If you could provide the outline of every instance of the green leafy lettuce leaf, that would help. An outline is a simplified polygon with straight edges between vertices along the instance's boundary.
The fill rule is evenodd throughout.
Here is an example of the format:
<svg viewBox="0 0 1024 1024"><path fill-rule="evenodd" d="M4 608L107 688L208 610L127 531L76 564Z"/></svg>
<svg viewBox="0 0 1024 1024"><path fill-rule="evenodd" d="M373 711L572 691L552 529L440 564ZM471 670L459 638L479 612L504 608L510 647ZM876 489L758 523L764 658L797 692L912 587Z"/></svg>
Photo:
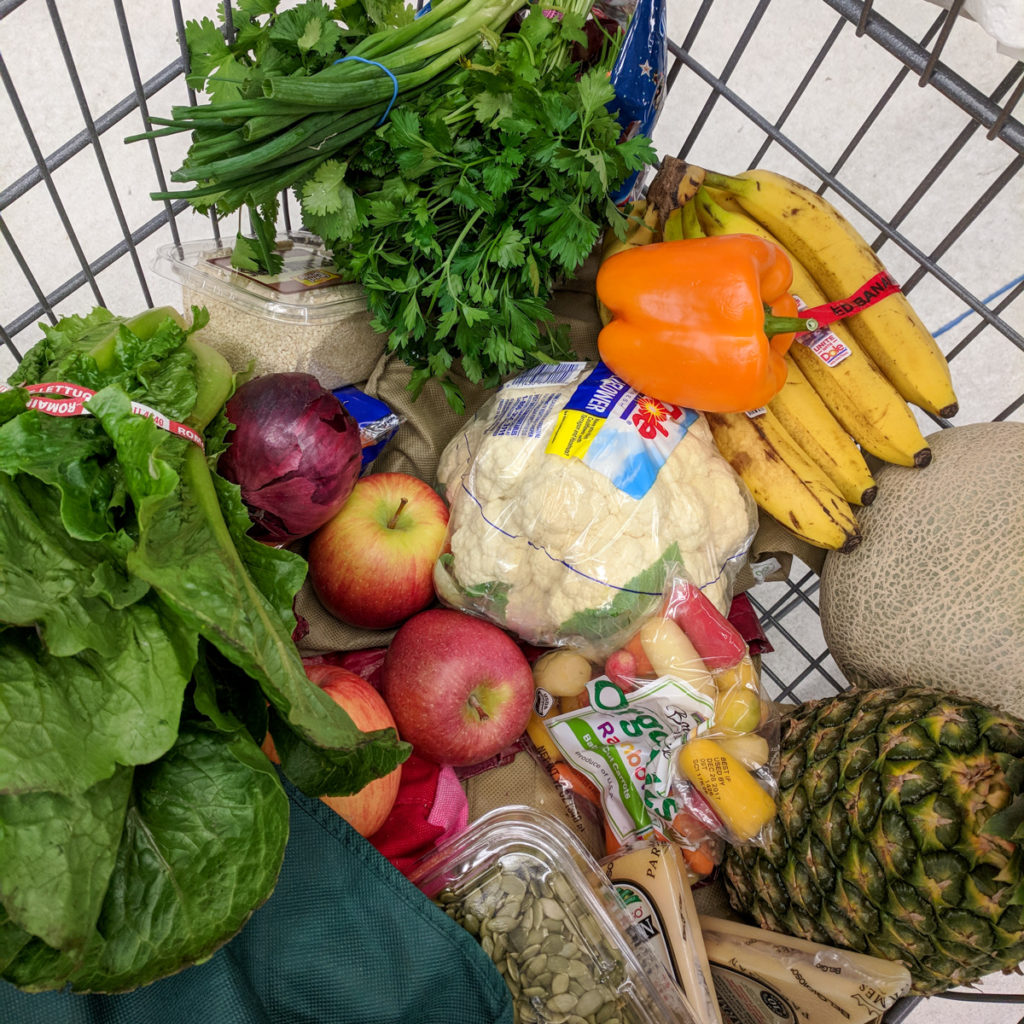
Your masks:
<svg viewBox="0 0 1024 1024"><path fill-rule="evenodd" d="M39 791L0 796L0 865L0 894L11 923L48 945L78 956L91 938L108 888L124 826L133 776L132 768L120 767L109 776L75 794Z"/></svg>
<svg viewBox="0 0 1024 1024"><path fill-rule="evenodd" d="M150 604L139 604L127 619L133 630L124 630L125 646L112 657L104 657L91 649L70 657L53 657L30 630L7 629L0 633L0 763L0 791L9 795L49 791L76 796L114 773L118 766L148 763L167 753L176 738L184 693L195 661L195 642L175 622L163 620Z"/></svg>
<svg viewBox="0 0 1024 1024"><path fill-rule="evenodd" d="M48 989L66 981L77 991L119 992L133 989L207 958L240 928L272 890L279 871L288 834L288 800L274 769L245 733L225 734L193 722L183 726L172 752L155 763L134 770L112 870L113 883L107 887L86 943L70 951L47 944L38 921L34 921L35 932L0 976L29 991ZM63 907L53 900L48 915L63 924Z"/></svg>

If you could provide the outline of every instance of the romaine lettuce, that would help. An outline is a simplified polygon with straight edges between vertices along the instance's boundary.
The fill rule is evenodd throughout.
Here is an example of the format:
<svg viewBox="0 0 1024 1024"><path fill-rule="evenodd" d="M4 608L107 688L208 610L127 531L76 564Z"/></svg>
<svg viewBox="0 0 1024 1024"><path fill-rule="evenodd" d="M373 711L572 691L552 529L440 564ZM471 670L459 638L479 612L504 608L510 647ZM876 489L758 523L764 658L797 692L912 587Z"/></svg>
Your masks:
<svg viewBox="0 0 1024 1024"><path fill-rule="evenodd" d="M335 702L309 681L293 641L293 600L307 571L300 555L260 545L245 535L250 521L236 489L211 471L230 427L221 409L235 382L226 363L192 335L205 321L204 310L193 310L192 329L172 310L151 310L129 320L100 309L47 326L0 395L0 977L29 990L125 991L202 960L236 933L274 888L288 834L288 801L276 771L259 748L270 705L296 737L294 754L282 768L309 795L353 792L403 761L409 750L390 729L363 734ZM28 406L24 385L61 380L94 390L86 416L56 417ZM132 410L137 401L205 435L205 449Z"/></svg>

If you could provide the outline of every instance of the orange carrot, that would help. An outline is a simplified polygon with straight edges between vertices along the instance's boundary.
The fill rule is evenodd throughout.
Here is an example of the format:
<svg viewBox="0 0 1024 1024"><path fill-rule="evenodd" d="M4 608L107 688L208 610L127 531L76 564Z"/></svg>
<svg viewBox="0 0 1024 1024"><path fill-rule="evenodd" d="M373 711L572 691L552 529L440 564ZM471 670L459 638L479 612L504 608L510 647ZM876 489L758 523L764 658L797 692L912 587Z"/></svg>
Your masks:
<svg viewBox="0 0 1024 1024"><path fill-rule="evenodd" d="M640 632L636 631L623 646L623 648L633 654L636 660L636 672L639 677L652 677L654 674L654 670L643 648L640 638Z"/></svg>

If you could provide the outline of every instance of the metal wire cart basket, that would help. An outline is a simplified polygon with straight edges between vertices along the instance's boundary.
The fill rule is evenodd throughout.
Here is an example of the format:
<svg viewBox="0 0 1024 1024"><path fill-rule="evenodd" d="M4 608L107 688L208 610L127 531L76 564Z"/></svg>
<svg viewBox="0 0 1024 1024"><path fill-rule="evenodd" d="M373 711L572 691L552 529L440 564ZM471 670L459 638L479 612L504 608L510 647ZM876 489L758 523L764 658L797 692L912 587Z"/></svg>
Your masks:
<svg viewBox="0 0 1024 1024"><path fill-rule="evenodd" d="M1024 420L1024 125L1015 113L1024 85L1024 66L963 12L959 0L756 0L670 0L668 90L654 137L659 153L728 172L768 165L825 194L873 243L948 357L960 399L959 422ZM4 379L38 335L37 324L99 305L125 310L181 302L177 287L151 271L157 247L220 234L218 224L197 215L183 201L155 203L148 193L164 189L185 148L179 136L125 147L123 138L150 129L149 114L195 98L185 83L186 56L178 44L186 19L214 15L208 0L169 0L153 3L106 0L58 4L57 0L0 0L0 72L4 133L0 164L0 370ZM786 581L759 584L749 594L774 651L763 663L764 680L778 700L798 702L844 690L848 684L828 653L819 624L817 573L796 561ZM903 1000L886 1020L910 1020L915 1001ZM918 412L925 434L952 424ZM978 1019L995 1024L996 1005L990 1001ZM1017 999L964 993L964 998Z"/></svg>

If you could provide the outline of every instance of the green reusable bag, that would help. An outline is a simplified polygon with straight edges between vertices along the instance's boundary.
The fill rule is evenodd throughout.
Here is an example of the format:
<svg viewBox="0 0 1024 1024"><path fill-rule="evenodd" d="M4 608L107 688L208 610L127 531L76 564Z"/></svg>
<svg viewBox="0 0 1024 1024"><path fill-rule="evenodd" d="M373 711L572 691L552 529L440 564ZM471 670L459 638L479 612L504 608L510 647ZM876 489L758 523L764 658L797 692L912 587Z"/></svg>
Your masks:
<svg viewBox="0 0 1024 1024"><path fill-rule="evenodd" d="M26 993L0 981L0 1021L9 1024L412 1024L513 1024L510 990L477 942L417 889L347 823L318 800L307 798L285 781L290 801L290 835L278 884L269 900L255 913L240 933L206 962L129 993L103 996L64 992Z"/></svg>

